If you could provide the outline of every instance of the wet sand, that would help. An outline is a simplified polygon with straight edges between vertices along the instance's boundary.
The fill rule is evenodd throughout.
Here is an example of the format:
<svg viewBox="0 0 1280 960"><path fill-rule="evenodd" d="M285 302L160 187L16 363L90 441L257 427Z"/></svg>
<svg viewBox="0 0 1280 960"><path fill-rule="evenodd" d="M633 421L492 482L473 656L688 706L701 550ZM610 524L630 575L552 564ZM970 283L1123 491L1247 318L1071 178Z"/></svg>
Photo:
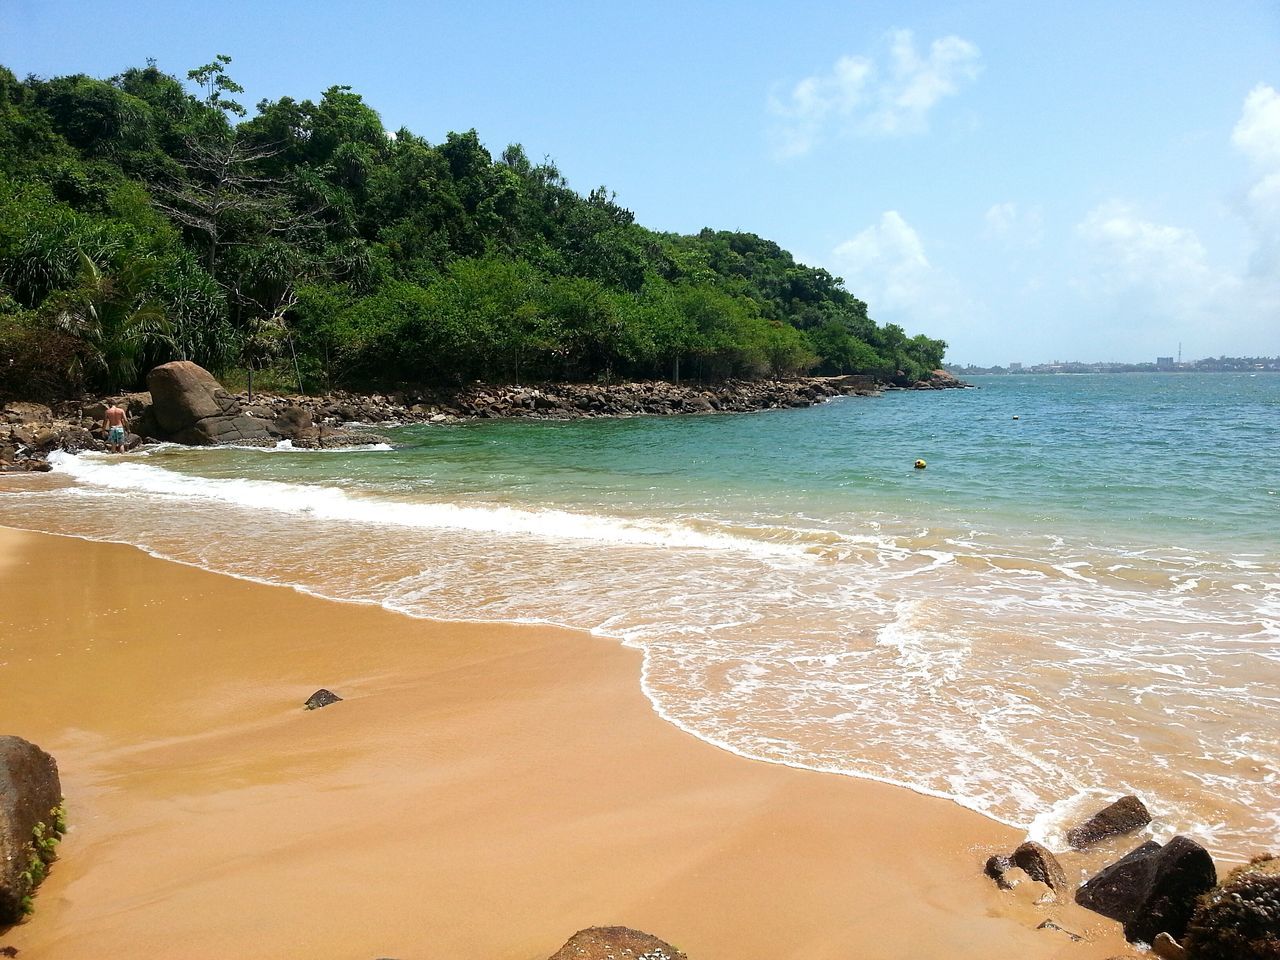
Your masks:
<svg viewBox="0 0 1280 960"><path fill-rule="evenodd" d="M0 732L28 737L58 757L72 826L30 921L0 934L23 960L262 957L541 960L585 925L624 924L653 932L700 960L863 958L1101 958L1130 954L1113 923L1069 905L1036 906L1029 887L1002 894L980 872L986 855L1012 850L1022 835L950 803L885 785L745 760L699 741L656 717L639 687L640 654L583 633L553 628L421 622L373 607L336 603L154 559L134 548L0 529ZM309 713L300 706L318 686L336 690L345 702ZM1079 943L1036 925L1047 918L1090 939Z"/></svg>

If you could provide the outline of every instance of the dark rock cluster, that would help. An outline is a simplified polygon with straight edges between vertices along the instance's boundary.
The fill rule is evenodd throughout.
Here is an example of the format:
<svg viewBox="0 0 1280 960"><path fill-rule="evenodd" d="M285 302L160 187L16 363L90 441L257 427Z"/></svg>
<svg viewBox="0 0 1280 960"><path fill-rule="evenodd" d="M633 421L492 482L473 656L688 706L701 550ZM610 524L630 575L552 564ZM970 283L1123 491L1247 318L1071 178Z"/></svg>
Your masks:
<svg viewBox="0 0 1280 960"><path fill-rule="evenodd" d="M711 384L656 381L610 384L468 385L457 389L371 394L340 392L322 396L287 396L231 394L206 370L187 361L175 361L156 368L148 375L148 391L117 398L129 416L127 449L146 441L166 441L194 445L232 444L267 447L285 439L299 448L327 448L386 442L368 431L369 425L444 424L483 419L519 418L561 420L604 417L657 416L742 412L807 407L841 396L877 396L884 390L936 390L970 386L939 369L923 381L897 380L886 385L866 376L811 377L782 380L732 380ZM102 419L108 404L96 398L53 405L12 402L0 408L0 471L47 470L46 456L52 451L107 451Z"/></svg>
<svg viewBox="0 0 1280 960"><path fill-rule="evenodd" d="M49 452L59 449L72 451L106 449L106 445L76 416L74 420L56 415L50 407L43 404L20 402L11 402L0 406L0 472L44 471L50 469L45 457Z"/></svg>
<svg viewBox="0 0 1280 960"><path fill-rule="evenodd" d="M316 424L329 427L350 424L454 423L468 420L521 418L555 420L652 415L656 416L756 411L810 406L838 396L850 395L877 396L876 382L861 376L788 380L730 381L714 384L674 384L662 381L610 384L470 385L454 390L408 392L385 395L338 393L320 397L278 397L259 395L251 402L244 396L237 397L246 413L275 423L293 409Z"/></svg>
<svg viewBox="0 0 1280 960"><path fill-rule="evenodd" d="M1079 905L1123 924L1126 940L1151 945L1154 954L1166 960L1280 960L1280 858L1262 855L1218 884L1216 865L1207 850L1189 837L1175 836L1166 845L1148 840L1099 871L1079 887L1074 898ZM1005 890L1027 880L1040 881L1050 891L1036 903L1050 903L1069 890L1066 874L1054 854L1036 843L1025 842L1013 854L989 856L983 871ZM1077 850L1132 832L1152 822L1146 806L1135 796L1124 796L1067 832L1068 843ZM1039 929L1058 928L1047 919Z"/></svg>

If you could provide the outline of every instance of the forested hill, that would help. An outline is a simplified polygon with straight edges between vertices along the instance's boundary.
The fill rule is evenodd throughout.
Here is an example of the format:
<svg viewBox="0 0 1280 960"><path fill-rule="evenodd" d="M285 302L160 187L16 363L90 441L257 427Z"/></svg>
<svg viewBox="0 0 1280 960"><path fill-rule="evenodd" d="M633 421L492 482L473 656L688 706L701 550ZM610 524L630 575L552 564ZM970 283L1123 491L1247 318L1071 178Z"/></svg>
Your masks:
<svg viewBox="0 0 1280 960"><path fill-rule="evenodd" d="M378 114L348 87L331 86L318 101L262 101L252 115L237 101L228 58L221 56L179 80L149 64L103 81L83 75L20 80L0 66L0 394L70 393L83 388L132 388L152 363L186 357L222 374L249 368L280 384L311 389L486 381L711 378L818 372L916 376L940 365L945 343L872 322L863 303L825 270L797 264L788 252L754 234L706 230L690 237L647 230L603 187L578 195L551 161L533 162L517 144L493 158L473 129L433 144L406 129L386 131Z"/></svg>

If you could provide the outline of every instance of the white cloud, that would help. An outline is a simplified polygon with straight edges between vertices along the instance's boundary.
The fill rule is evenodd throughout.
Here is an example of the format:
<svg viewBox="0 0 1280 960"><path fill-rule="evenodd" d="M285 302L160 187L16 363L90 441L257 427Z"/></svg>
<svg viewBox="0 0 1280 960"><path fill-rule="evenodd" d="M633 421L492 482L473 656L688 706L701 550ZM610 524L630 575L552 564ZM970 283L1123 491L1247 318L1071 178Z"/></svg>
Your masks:
<svg viewBox="0 0 1280 960"><path fill-rule="evenodd" d="M1212 330L1212 339L1241 345L1236 349L1275 352L1280 314L1280 92L1262 83L1246 95L1239 120L1232 131L1231 142L1253 167L1253 180L1242 193L1241 213L1252 231L1252 247L1247 263L1234 266L1216 264L1194 230L1145 219L1132 204L1112 200L1092 210L1076 228L1093 266L1087 281L1076 283L1114 323L1136 330L1163 326L1204 338L1204 331Z"/></svg>
<svg viewBox="0 0 1280 960"><path fill-rule="evenodd" d="M887 210L875 224L832 250L832 260L850 292L869 304L873 315L894 314L932 314L937 307L937 275L925 252L920 236L897 210Z"/></svg>
<svg viewBox="0 0 1280 960"><path fill-rule="evenodd" d="M1246 96L1240 118L1232 133L1232 144L1248 158L1254 168L1255 179L1245 194L1243 212L1254 234L1255 248L1250 259L1249 272L1252 278L1264 283L1280 284L1280 93L1268 85L1260 83Z"/></svg>
<svg viewBox="0 0 1280 960"><path fill-rule="evenodd" d="M1274 353L1280 343L1280 189L1280 92L1262 83L1247 93L1230 141L1252 166L1251 182L1241 191L1240 211L1253 236L1248 262L1234 266L1215 262L1195 231L1147 219L1131 204L1113 200L1094 209L1079 224L1076 231L1091 265L1089 276L1074 285L1092 301L1100 325L1110 337L1128 333L1150 345L1157 336L1167 343L1184 337L1240 352Z"/></svg>
<svg viewBox="0 0 1280 960"><path fill-rule="evenodd" d="M1254 163L1263 169L1274 170L1280 167L1280 93L1266 84L1259 84L1246 97L1241 117L1232 133L1232 143Z"/></svg>
<svg viewBox="0 0 1280 960"><path fill-rule="evenodd" d="M984 236L990 239L997 239L1011 246L1038 246L1044 238L1043 211L1039 205L1024 208L1013 202L1002 202L991 206L984 215Z"/></svg>
<svg viewBox="0 0 1280 960"><path fill-rule="evenodd" d="M980 52L973 43L953 35L932 41L927 54L922 56L909 29L890 32L883 64L867 56L843 56L828 70L799 80L784 96L770 97L769 109L777 119L773 134L780 157L804 155L829 135L899 136L927 131L929 113L943 98L957 94L962 85L975 79L980 70Z"/></svg>
<svg viewBox="0 0 1280 960"><path fill-rule="evenodd" d="M1145 220L1132 205L1113 200L1091 211L1076 228L1092 266L1088 278L1074 283L1090 306L1081 328L1091 327L1112 344L1125 344L1132 356L1142 351L1168 353L1176 342L1186 340L1209 352L1274 353L1277 343L1280 283L1215 265L1197 234L1191 229Z"/></svg>
<svg viewBox="0 0 1280 960"><path fill-rule="evenodd" d="M1133 205L1118 201L1109 201L1092 210L1077 227L1077 234L1085 241L1092 256L1094 283L1089 284L1097 293L1116 295L1131 291L1142 291L1183 311L1212 297L1227 279L1209 268L1207 251L1193 230L1143 220Z"/></svg>

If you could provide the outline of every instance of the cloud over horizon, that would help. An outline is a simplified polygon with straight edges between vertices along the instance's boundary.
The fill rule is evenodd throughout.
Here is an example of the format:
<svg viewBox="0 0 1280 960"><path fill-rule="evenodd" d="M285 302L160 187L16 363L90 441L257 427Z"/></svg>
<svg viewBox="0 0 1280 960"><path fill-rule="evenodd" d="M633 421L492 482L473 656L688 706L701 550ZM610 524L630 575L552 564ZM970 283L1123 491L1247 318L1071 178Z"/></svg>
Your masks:
<svg viewBox="0 0 1280 960"><path fill-rule="evenodd" d="M944 324L967 305L967 299L950 277L931 262L920 234L896 209L882 212L878 221L835 247L828 259L834 272L844 279L846 288L868 304L871 315L881 322L897 322L918 333L922 323ZM939 329L930 331L931 335L940 336L951 331Z"/></svg>
<svg viewBox="0 0 1280 960"><path fill-rule="evenodd" d="M1258 84L1246 97L1240 118L1232 133L1232 143L1249 161L1257 177L1246 192L1243 207L1243 214L1253 233L1255 247L1250 259L1249 274L1259 281L1280 283L1280 93L1267 84Z"/></svg>
<svg viewBox="0 0 1280 960"><path fill-rule="evenodd" d="M981 69L981 53L974 43L952 34L932 41L925 56L918 51L912 30L898 29L885 37L887 48L878 59L866 56L841 56L830 69L802 78L783 95L769 97L769 110L777 120L771 132L777 155L782 158L801 156L832 136L897 137L927 131L929 114L942 99L957 94L963 85L974 80Z"/></svg>

